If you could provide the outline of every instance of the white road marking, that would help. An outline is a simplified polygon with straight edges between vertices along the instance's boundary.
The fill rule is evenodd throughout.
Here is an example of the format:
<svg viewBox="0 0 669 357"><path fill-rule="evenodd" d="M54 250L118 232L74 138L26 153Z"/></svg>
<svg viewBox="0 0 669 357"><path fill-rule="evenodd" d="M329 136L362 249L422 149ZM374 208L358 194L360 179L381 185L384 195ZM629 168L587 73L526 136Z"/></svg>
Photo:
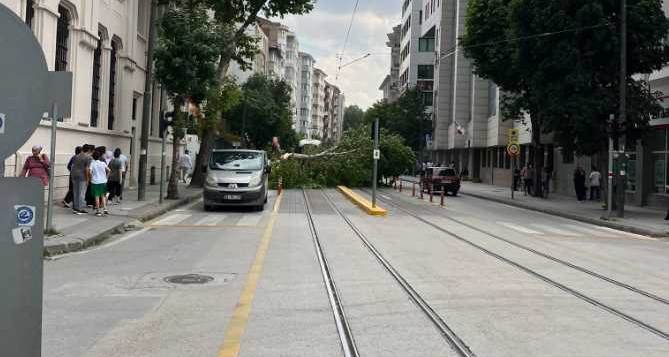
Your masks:
<svg viewBox="0 0 669 357"><path fill-rule="evenodd" d="M174 225L179 223L187 219L193 215L190 214L173 214L158 221L152 224L155 225Z"/></svg>
<svg viewBox="0 0 669 357"><path fill-rule="evenodd" d="M550 233L563 236L577 237L581 235L580 234L568 231L554 227L549 225L541 224L532 224L531 226L544 231Z"/></svg>
<svg viewBox="0 0 669 357"><path fill-rule="evenodd" d="M387 200L392 201L392 200L393 199L388 196L383 194L380 194L380 196Z"/></svg>
<svg viewBox="0 0 669 357"><path fill-rule="evenodd" d="M596 228L601 230L619 235L622 235L637 239L648 240L658 240L655 238L649 237L632 233L624 231L614 229L607 227L599 226L595 226Z"/></svg>
<svg viewBox="0 0 669 357"><path fill-rule="evenodd" d="M593 236L597 236L600 237L606 235L601 231L597 230L585 227L585 226L574 224L563 224L563 226L565 226L569 228L570 229L588 234Z"/></svg>
<svg viewBox="0 0 669 357"><path fill-rule="evenodd" d="M194 225L199 226L215 226L220 222L226 218L226 215L215 215L211 214L213 215L208 215L194 223Z"/></svg>
<svg viewBox="0 0 669 357"><path fill-rule="evenodd" d="M152 228L147 227L142 229L128 234L118 239L110 241L109 243L103 244L94 248L75 252L58 255L53 257L48 257L44 259L55 261L70 256L87 254L93 252L104 249L109 248L124 242L148 231Z"/></svg>
<svg viewBox="0 0 669 357"><path fill-rule="evenodd" d="M238 226L257 226L262 218L263 218L263 214L246 214L242 216L242 218L235 224Z"/></svg>
<svg viewBox="0 0 669 357"><path fill-rule="evenodd" d="M544 234L543 233L532 230L512 223L506 222L496 222L499 224L511 229L518 231L522 233L540 235Z"/></svg>

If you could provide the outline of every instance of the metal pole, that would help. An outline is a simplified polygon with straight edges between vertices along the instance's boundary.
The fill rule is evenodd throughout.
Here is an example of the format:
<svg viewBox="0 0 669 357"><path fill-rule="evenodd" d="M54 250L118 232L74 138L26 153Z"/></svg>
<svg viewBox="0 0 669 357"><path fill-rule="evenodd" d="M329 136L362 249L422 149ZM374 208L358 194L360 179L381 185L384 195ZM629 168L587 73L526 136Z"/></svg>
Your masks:
<svg viewBox="0 0 669 357"><path fill-rule="evenodd" d="M608 165L607 182L608 186L607 193L607 214L610 219L612 213L613 199L613 139L611 135L609 136L608 155ZM613 115L610 116L613 117Z"/></svg>
<svg viewBox="0 0 669 357"><path fill-rule="evenodd" d="M377 187L378 165L378 160L374 157L373 168L373 177L372 188L373 186L372 195L372 207L376 207L377 197L376 199L377 193ZM374 150L378 150L379 144L379 120L377 117L374 123Z"/></svg>
<svg viewBox="0 0 669 357"><path fill-rule="evenodd" d="M626 0L621 0L620 38L621 42L620 55L620 92L619 124L619 128L624 130L626 121L626 99L627 59L627 21ZM620 218L624 217L625 193L625 160L624 156L625 140L625 136L623 134L619 141L619 150L623 156L619 158L619 164L618 195L619 199L617 209L617 214Z"/></svg>
<svg viewBox="0 0 669 357"><path fill-rule="evenodd" d="M153 67L155 38L156 34L156 25L155 21L157 8L157 0L152 0L150 8L149 37L148 42L146 71L141 128L140 153L138 179L138 200L143 202L146 198L146 181L148 161L149 132L152 110Z"/></svg>
<svg viewBox="0 0 669 357"><path fill-rule="evenodd" d="M514 184L516 183L515 172L515 163L516 159L515 157L511 157L511 174L512 178L511 183L511 196L512 200L515 199L515 186Z"/></svg>
<svg viewBox="0 0 669 357"><path fill-rule="evenodd" d="M246 129L247 106L247 104L246 99L243 99L243 109L242 118L241 139L241 144L243 149L247 148L245 131Z"/></svg>
<svg viewBox="0 0 669 357"><path fill-rule="evenodd" d="M50 156L51 154L50 166L49 185L48 189L46 231L51 233L53 230L53 202L55 179L56 149L57 118L58 114L58 104L54 102L52 106L51 127L51 135Z"/></svg>

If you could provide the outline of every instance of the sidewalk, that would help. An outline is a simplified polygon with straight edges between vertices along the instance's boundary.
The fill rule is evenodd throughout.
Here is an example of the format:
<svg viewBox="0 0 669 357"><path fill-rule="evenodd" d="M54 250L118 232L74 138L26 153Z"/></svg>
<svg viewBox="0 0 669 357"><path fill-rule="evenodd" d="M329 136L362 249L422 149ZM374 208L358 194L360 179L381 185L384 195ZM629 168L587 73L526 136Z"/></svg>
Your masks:
<svg viewBox="0 0 669 357"><path fill-rule="evenodd" d="M180 184L179 190L180 200L164 200L162 205L158 204L158 185L147 186L146 201L137 201L137 189L126 189L124 193L124 199L120 205L109 205L110 215L98 218L91 213L87 215L73 215L71 209L63 207L60 199L55 199L54 216L54 228L60 234L51 236L45 236L44 247L44 255L48 256L81 250L100 243L114 234L122 233L126 231L141 228L141 222L150 220L172 209L196 200L201 197L201 189L190 189L184 184Z"/></svg>
<svg viewBox="0 0 669 357"><path fill-rule="evenodd" d="M602 219L607 216L607 211L602 208L602 202L586 201L580 204L574 197L550 193L548 200L525 195L520 191L516 191L514 200L511 199L510 188L477 183L463 182L461 188L462 194L536 211L597 225L647 236L656 237L669 237L669 223L663 219L667 211L651 208L626 205L624 218L617 218L614 211L611 220ZM413 182L417 179L409 176L403 176L402 180Z"/></svg>

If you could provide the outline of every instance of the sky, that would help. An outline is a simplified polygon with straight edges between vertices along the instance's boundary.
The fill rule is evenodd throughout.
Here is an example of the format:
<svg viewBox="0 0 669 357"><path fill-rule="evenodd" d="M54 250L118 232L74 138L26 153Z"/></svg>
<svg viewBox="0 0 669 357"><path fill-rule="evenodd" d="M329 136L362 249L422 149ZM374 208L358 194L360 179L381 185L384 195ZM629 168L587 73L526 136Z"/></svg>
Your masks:
<svg viewBox="0 0 669 357"><path fill-rule="evenodd" d="M288 26L297 34L300 45L300 51L310 53L316 60L316 67L325 71L328 76L327 81L338 86L346 97L346 106L354 104L366 109L382 98L382 93L378 88L390 69L390 49L386 46L387 33L391 32L392 28L401 22L401 5L399 0L359 0L358 9L351 29L348 43L345 49L343 63L347 63L368 53L372 56L343 68L337 77L338 60L337 55L342 52L348 27L356 0L317 0L314 10L309 14L298 16L290 16L277 20Z"/></svg>

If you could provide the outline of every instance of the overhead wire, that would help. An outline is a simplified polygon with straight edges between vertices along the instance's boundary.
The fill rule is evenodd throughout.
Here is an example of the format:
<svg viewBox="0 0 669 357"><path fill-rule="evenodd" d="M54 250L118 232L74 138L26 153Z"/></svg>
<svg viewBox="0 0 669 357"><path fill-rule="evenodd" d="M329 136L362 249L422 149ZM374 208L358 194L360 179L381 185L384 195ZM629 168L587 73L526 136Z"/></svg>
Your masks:
<svg viewBox="0 0 669 357"><path fill-rule="evenodd" d="M348 42L350 37L350 33L352 28L358 8L359 4L359 0L356 0L355 3L352 13L350 21L347 29L345 38L340 55L339 56L339 64L337 72L336 79L338 79L340 71L341 71L343 58L345 53Z"/></svg>

